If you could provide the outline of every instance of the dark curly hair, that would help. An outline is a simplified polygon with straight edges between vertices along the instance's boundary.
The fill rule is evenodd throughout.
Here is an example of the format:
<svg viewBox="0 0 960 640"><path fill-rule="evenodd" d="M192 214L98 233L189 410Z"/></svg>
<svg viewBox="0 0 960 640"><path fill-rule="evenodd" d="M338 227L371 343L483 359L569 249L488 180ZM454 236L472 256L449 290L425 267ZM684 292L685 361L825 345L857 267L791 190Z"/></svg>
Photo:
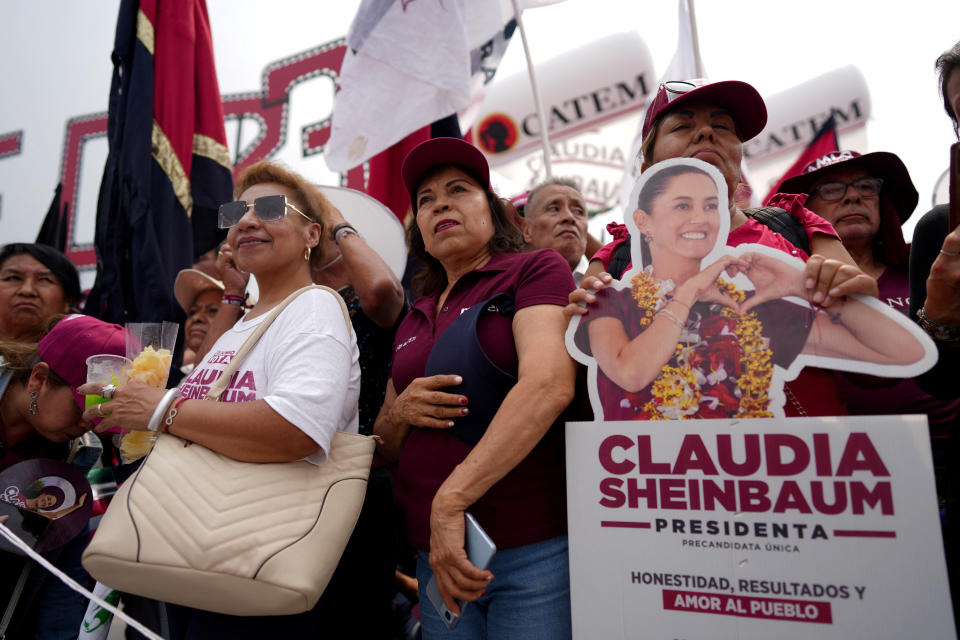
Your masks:
<svg viewBox="0 0 960 640"><path fill-rule="evenodd" d="M481 185L489 205L494 232L487 246L491 255L520 252L523 244L522 235L515 222L509 202L501 198L488 186ZM428 295L434 292L443 290L448 284L446 271L440 261L427 252L421 232L414 217L407 230L407 241L410 252L426 266L412 278L412 288L417 295ZM472 175L468 169L456 165L439 165L423 175L419 180L420 184L438 171L454 166L461 169L468 175Z"/></svg>

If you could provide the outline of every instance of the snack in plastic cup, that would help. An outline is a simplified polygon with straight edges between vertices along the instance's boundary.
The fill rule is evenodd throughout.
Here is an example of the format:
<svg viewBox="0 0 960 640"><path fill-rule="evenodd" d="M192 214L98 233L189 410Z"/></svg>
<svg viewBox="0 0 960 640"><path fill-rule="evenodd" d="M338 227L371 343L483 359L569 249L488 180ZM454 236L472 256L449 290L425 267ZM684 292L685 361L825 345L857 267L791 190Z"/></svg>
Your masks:
<svg viewBox="0 0 960 640"><path fill-rule="evenodd" d="M172 360L172 351L175 345L178 328L176 323L164 322L162 323L129 323L125 324L127 354L132 360L128 373L129 380L138 380L157 388L165 388ZM121 460L126 464L144 456L148 453L159 436L158 432L135 430L125 433L120 443Z"/></svg>

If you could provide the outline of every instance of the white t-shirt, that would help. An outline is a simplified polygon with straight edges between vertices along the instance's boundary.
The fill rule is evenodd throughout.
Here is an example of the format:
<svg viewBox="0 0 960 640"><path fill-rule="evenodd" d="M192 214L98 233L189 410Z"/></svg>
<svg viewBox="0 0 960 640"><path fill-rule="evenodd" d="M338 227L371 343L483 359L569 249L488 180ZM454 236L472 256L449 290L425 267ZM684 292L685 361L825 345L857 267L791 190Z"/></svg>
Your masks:
<svg viewBox="0 0 960 640"><path fill-rule="evenodd" d="M358 432L358 399L360 387L359 355L354 332L348 329L338 301L329 292L315 289L303 293L278 316L239 366L220 400L224 402L243 402L264 399L271 408L314 440L321 449L304 459L318 465L324 463L334 431ZM260 324L268 313L248 321L242 319L218 339L205 358L178 387L184 398L203 398L254 328Z"/></svg>

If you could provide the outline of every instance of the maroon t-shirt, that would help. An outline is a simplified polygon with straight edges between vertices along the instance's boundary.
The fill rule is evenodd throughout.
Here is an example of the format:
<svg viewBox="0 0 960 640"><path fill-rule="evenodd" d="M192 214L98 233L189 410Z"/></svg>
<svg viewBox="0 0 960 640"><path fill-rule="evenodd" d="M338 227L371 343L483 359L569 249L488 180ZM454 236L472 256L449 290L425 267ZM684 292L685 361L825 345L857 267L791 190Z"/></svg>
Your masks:
<svg viewBox="0 0 960 640"><path fill-rule="evenodd" d="M784 407L786 417L811 416L832 416L847 415L847 411L839 396L832 371L813 367L804 367L793 381L784 384L788 400ZM729 233L726 244L731 247L749 243L759 244L775 248L806 261L809 257L806 253L789 242L786 238L751 217L744 223ZM783 199L773 204L785 208L802 224L811 240L816 232L838 237L830 224L822 218L803 206L806 196L790 200ZM615 250L629 235L625 225L610 223L606 229L614 236L614 240L597 251L592 259L600 259L607 270Z"/></svg>
<svg viewBox="0 0 960 640"><path fill-rule="evenodd" d="M878 415L927 414L932 438L945 438L949 435L951 426L960 420L960 400L938 400L920 389L913 379L891 379L836 372L835 376L840 393L851 415ZM892 308L908 316L910 307L908 274L905 269L888 266L878 279L879 300Z"/></svg>
<svg viewBox="0 0 960 640"><path fill-rule="evenodd" d="M693 352L687 356L690 366L698 370L702 379L721 366L733 377L741 365L740 345L731 339L729 331L720 330L726 323L720 315L720 305L696 302L691 309L680 343ZM763 336L768 339L773 364L787 369L802 350L810 331L810 311L800 306L777 298L759 305L754 310L761 324ZM589 336L589 325L596 320L609 317L620 321L627 336L632 339L644 332L644 315L639 308L629 287L619 290L607 287L597 293L597 301L580 323L575 337L577 345L586 355L593 356ZM652 419L644 407L653 400L652 382L638 392L627 392L611 379L598 366L596 383L599 400L603 409L603 419L607 421ZM698 409L690 418L734 418L739 408L739 399L734 395L735 380L731 377L721 384L704 384ZM665 365L679 367L678 354L674 353Z"/></svg>
<svg viewBox="0 0 960 640"><path fill-rule="evenodd" d="M416 377L423 377L428 356L436 339L461 312L500 293L507 293L513 298L515 311L538 304L566 305L569 294L575 286L569 265L555 250L545 249L523 254L502 254L495 256L484 266L462 276L454 286L438 315L435 309L440 292L418 298L397 330L392 368L393 385L399 395ZM553 425L545 436L523 461L490 489L469 510L501 550L553 538L566 532L566 508L563 429L559 422ZM453 470L472 451L470 445L441 429L413 428L404 446L395 476L396 495L405 512L409 539L417 549L429 550L429 519L431 504L437 490ZM478 327L479 340L487 356L503 370L517 372L517 358L510 318L490 313ZM465 379L458 391L470 398L470 383Z"/></svg>
<svg viewBox="0 0 960 640"><path fill-rule="evenodd" d="M64 459L69 450L67 443L56 443L44 438L37 433L32 433L27 439L15 446L8 447L2 423L0 423L0 472L9 467L22 461L38 458L50 458L60 460Z"/></svg>
<svg viewBox="0 0 960 640"><path fill-rule="evenodd" d="M906 269L892 266L888 266L877 280L879 295L879 300L899 312L908 315L910 306L908 273Z"/></svg>

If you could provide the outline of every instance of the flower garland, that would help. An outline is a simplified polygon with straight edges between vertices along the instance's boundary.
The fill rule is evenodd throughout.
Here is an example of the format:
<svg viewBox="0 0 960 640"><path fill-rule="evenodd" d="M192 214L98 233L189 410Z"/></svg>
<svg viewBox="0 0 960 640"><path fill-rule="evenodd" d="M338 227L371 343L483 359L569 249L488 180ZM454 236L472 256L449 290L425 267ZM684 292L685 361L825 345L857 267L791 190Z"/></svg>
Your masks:
<svg viewBox="0 0 960 640"><path fill-rule="evenodd" d="M683 419L713 417L771 417L769 391L773 373L772 356L768 339L762 335L762 324L755 312L740 314L725 306L717 320L684 327L673 356L677 366L667 363L649 388L652 399L643 404L641 411L647 419ZM644 329L652 323L655 315L670 302L675 285L669 280L658 282L652 277L652 266L648 267L631 279L631 294L643 314L640 324ZM746 293L729 282L719 279L715 283L722 294L739 303L746 299ZM721 403L729 410L726 414L715 410ZM711 372L706 376L698 370L697 365ZM736 403L736 412L730 415L731 403ZM732 389L723 383L728 381L734 384ZM734 371L725 371L728 364Z"/></svg>

